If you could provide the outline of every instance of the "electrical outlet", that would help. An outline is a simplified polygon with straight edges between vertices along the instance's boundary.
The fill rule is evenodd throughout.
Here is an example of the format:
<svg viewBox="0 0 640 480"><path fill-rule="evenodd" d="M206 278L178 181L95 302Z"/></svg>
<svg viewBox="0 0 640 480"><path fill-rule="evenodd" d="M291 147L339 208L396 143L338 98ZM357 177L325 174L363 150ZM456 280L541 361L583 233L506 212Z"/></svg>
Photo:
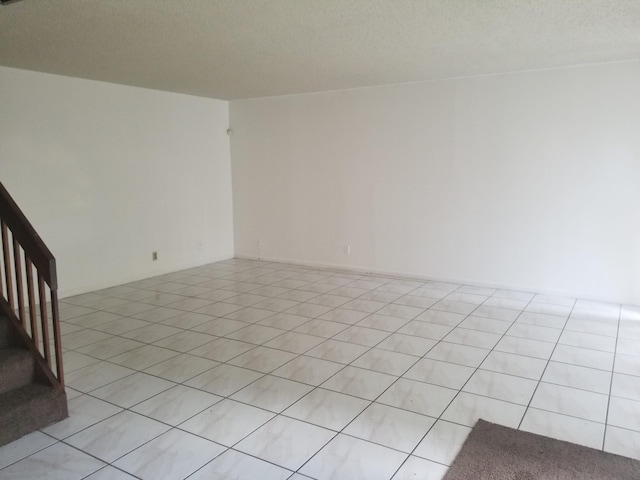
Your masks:
<svg viewBox="0 0 640 480"><path fill-rule="evenodd" d="M346 244L344 247L344 253L349 256L351 253L351 248L350 244Z"/></svg>
<svg viewBox="0 0 640 480"><path fill-rule="evenodd" d="M153 251L152 254L152 261L157 261L158 259L158 253L157 251Z"/></svg>

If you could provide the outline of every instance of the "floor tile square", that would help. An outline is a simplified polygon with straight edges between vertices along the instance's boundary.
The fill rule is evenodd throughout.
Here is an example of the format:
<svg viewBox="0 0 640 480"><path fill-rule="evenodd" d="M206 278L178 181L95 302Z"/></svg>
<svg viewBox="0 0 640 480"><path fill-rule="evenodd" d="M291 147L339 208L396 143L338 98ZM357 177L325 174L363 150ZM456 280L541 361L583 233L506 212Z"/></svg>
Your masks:
<svg viewBox="0 0 640 480"><path fill-rule="evenodd" d="M154 480L160 478L172 478L183 479L226 450L220 445L177 429L172 429L123 457L114 463L114 466L126 471L144 480Z"/></svg>
<svg viewBox="0 0 640 480"><path fill-rule="evenodd" d="M507 321L498 320L490 318L486 318L470 315L458 325L460 328L464 328L472 330L476 330L486 332L502 335L509 329L512 323Z"/></svg>
<svg viewBox="0 0 640 480"><path fill-rule="evenodd" d="M224 399L183 423L178 428L229 447L231 447L272 418L274 414L261 409L231 400Z"/></svg>
<svg viewBox="0 0 640 480"><path fill-rule="evenodd" d="M444 361L450 363L454 363L471 367L478 367L486 357L490 350L470 346L441 342L434 347L427 353L426 358Z"/></svg>
<svg viewBox="0 0 640 480"><path fill-rule="evenodd" d="M213 318L193 328L193 330L199 332L214 336L224 336L230 334L250 325L249 323L239 321L226 318Z"/></svg>
<svg viewBox="0 0 640 480"><path fill-rule="evenodd" d="M81 368L69 373L66 377L66 385L74 389L84 393L91 391L132 374L136 371L117 365L102 361L100 362Z"/></svg>
<svg viewBox="0 0 640 480"><path fill-rule="evenodd" d="M432 417L439 417L455 396L458 391L451 389L412 380L401 378L383 393L377 401L381 403Z"/></svg>
<svg viewBox="0 0 640 480"><path fill-rule="evenodd" d="M219 338L190 351L189 354L220 362L226 362L251 350L257 347L255 344L248 343L226 338Z"/></svg>
<svg viewBox="0 0 640 480"><path fill-rule="evenodd" d="M601 449L603 444L605 425L580 418L573 417L529 407L522 421L520 428L521 430L578 444L597 449Z"/></svg>
<svg viewBox="0 0 640 480"><path fill-rule="evenodd" d="M78 480L82 479L106 465L103 462L69 446L62 443L56 443L0 471L1 477L9 480L16 479Z"/></svg>
<svg viewBox="0 0 640 480"><path fill-rule="evenodd" d="M465 315L472 313L476 309L478 305L476 304L467 303L455 300L450 300L448 296L446 299L442 299L431 307L434 310L438 310Z"/></svg>
<svg viewBox="0 0 640 480"><path fill-rule="evenodd" d="M526 410L525 406L464 392L460 392L445 411L441 418L451 422L455 422L472 427L480 419L514 428L517 428Z"/></svg>
<svg viewBox="0 0 640 480"><path fill-rule="evenodd" d="M114 467L108 465L90 475L83 480L136 480L136 478Z"/></svg>
<svg viewBox="0 0 640 480"><path fill-rule="evenodd" d="M297 332L325 338L330 338L348 328L348 324L319 319L313 319L293 330Z"/></svg>
<svg viewBox="0 0 640 480"><path fill-rule="evenodd" d="M151 345L146 345L112 358L108 361L136 370L143 370L177 355L179 354L174 351Z"/></svg>
<svg viewBox="0 0 640 480"><path fill-rule="evenodd" d="M305 396L293 405L284 411L283 414L297 419L333 430L338 431L343 428L369 405L370 401L328 390L317 388Z"/></svg>
<svg viewBox="0 0 640 480"><path fill-rule="evenodd" d="M451 465L462 447L467 437L471 431L471 427L461 425L442 420L438 420L415 450L414 455L446 465Z"/></svg>
<svg viewBox="0 0 640 480"><path fill-rule="evenodd" d="M193 331L184 331L158 341L154 343L154 345L179 352L185 353L210 342L217 339L215 336Z"/></svg>
<svg viewBox="0 0 640 480"><path fill-rule="evenodd" d="M480 306L473 312L474 316L479 317L483 317L496 320L502 321L511 322L515 321L518 317L520 313L521 308L512 309L510 308L503 308L499 306L488 305L486 301L484 304Z"/></svg>
<svg viewBox="0 0 640 480"><path fill-rule="evenodd" d="M320 304L308 303L301 303L291 308L286 310L285 313L302 316L310 318L317 318L326 313L335 307Z"/></svg>
<svg viewBox="0 0 640 480"><path fill-rule="evenodd" d="M555 343L556 343L562 332L562 329L552 328L522 323L515 323L510 328L505 335Z"/></svg>
<svg viewBox="0 0 640 480"><path fill-rule="evenodd" d="M390 351L381 349L373 348L364 354L352 363L353 366L388 374L399 376L403 374L413 365L418 361L418 357Z"/></svg>
<svg viewBox="0 0 640 480"><path fill-rule="evenodd" d="M443 339L446 342L459 344L488 349L492 349L502 337L501 335L487 332L456 327Z"/></svg>
<svg viewBox="0 0 640 480"><path fill-rule="evenodd" d="M397 377L381 373L350 366L347 366L328 380L322 384L323 388L351 395L368 400L373 400L377 397L395 381Z"/></svg>
<svg viewBox="0 0 640 480"><path fill-rule="evenodd" d="M174 386L174 383L166 380L143 373L139 372L92 391L91 395L124 408L128 408L157 394Z"/></svg>
<svg viewBox="0 0 640 480"><path fill-rule="evenodd" d="M416 480L420 479L429 480L441 480L447 472L448 468L441 464L433 462L414 456L410 456L398 471L393 477L392 480Z"/></svg>
<svg viewBox="0 0 640 480"><path fill-rule="evenodd" d="M106 360L144 345L143 343L120 337L111 337L89 345L76 350L79 352L102 360Z"/></svg>
<svg viewBox="0 0 640 480"><path fill-rule="evenodd" d="M395 332L409 322L410 320L375 313L370 315L359 321L356 325L360 327L372 328L389 332Z"/></svg>
<svg viewBox="0 0 640 480"><path fill-rule="evenodd" d="M229 396L263 376L263 374L258 372L230 365L222 364L195 377L184 383L185 385L224 397Z"/></svg>
<svg viewBox="0 0 640 480"><path fill-rule="evenodd" d="M343 433L404 452L411 453L437 419L377 403L373 403L344 429Z"/></svg>
<svg viewBox="0 0 640 480"><path fill-rule="evenodd" d="M68 401L69 417L42 430L45 433L59 439L63 439L122 411L122 408L116 406L88 395L81 395Z"/></svg>
<svg viewBox="0 0 640 480"><path fill-rule="evenodd" d="M370 328L361 327L356 325L357 326L351 326L333 337L335 340L348 342L371 347L379 343L387 337L389 336L389 332Z"/></svg>
<svg viewBox="0 0 640 480"><path fill-rule="evenodd" d="M188 354L178 354L178 355L144 370L146 373L175 382L181 383L218 365L219 363L208 359Z"/></svg>
<svg viewBox="0 0 640 480"><path fill-rule="evenodd" d="M55 439L38 431L35 431L1 447L0 448L0 469L18 461L31 455L57 442Z"/></svg>
<svg viewBox="0 0 640 480"><path fill-rule="evenodd" d="M285 480L290 478L291 471L234 450L228 450L222 454L189 477L189 480L222 480L226 479L243 480Z"/></svg>
<svg viewBox="0 0 640 480"><path fill-rule="evenodd" d="M558 343L566 345L574 346L609 352L615 352L616 346L616 337L608 337L587 333L565 330L560 337Z"/></svg>
<svg viewBox="0 0 640 480"><path fill-rule="evenodd" d="M335 435L335 432L287 417L278 416L267 423L239 443L235 448L238 450L291 470L297 470Z"/></svg>
<svg viewBox="0 0 640 480"><path fill-rule="evenodd" d="M352 325L357 323L369 315L369 313L341 308L337 308L330 311L318 318L325 320L346 324Z"/></svg>
<svg viewBox="0 0 640 480"><path fill-rule="evenodd" d="M175 426L183 422L202 411L220 401L222 397L181 385L178 385L132 407L131 410L135 412L165 423Z"/></svg>
<svg viewBox="0 0 640 480"><path fill-rule="evenodd" d="M610 371L613 369L614 357L613 353L564 345L557 344L553 354L551 360L558 362Z"/></svg>
<svg viewBox="0 0 640 480"><path fill-rule="evenodd" d="M530 405L535 408L572 416L601 423L605 423L608 401L608 396L600 394L542 382L538 386Z"/></svg>
<svg viewBox="0 0 640 480"><path fill-rule="evenodd" d="M183 330L173 327L157 324L153 324L129 332L123 333L122 336L133 340L145 343L153 343L181 332Z"/></svg>
<svg viewBox="0 0 640 480"><path fill-rule="evenodd" d="M353 480L386 480L390 478L407 457L407 454L365 441L344 435L339 434L310 460L300 471L304 474L319 480L343 478Z"/></svg>
<svg viewBox="0 0 640 480"><path fill-rule="evenodd" d="M523 405L528 405L537 385L537 381L505 374L483 370L477 370L472 376L464 387L463 391Z"/></svg>
<svg viewBox="0 0 640 480"><path fill-rule="evenodd" d="M299 356L274 371L273 375L315 386L321 384L345 366L341 364L307 356Z"/></svg>
<svg viewBox="0 0 640 480"><path fill-rule="evenodd" d="M65 442L106 462L110 463L166 431L171 427L129 411L123 411L86 429L67 438Z"/></svg>
<svg viewBox="0 0 640 480"><path fill-rule="evenodd" d="M460 390L469 379L475 370L474 368L435 360L427 358L423 358L416 363L412 368L403 375L404 378Z"/></svg>
<svg viewBox="0 0 640 480"><path fill-rule="evenodd" d="M329 339L310 350L306 352L305 355L323 359L344 364L350 363L369 349L369 347Z"/></svg>
<svg viewBox="0 0 640 480"><path fill-rule="evenodd" d="M498 351L537 358L546 360L550 358L553 352L555 345L554 343L546 342L530 339L508 336L504 336L493 349Z"/></svg>
<svg viewBox="0 0 640 480"><path fill-rule="evenodd" d="M288 332L266 343L265 346L290 352L300 354L304 353L323 342L326 339L295 332Z"/></svg>
<svg viewBox="0 0 640 480"><path fill-rule="evenodd" d="M451 312L442 311L436 310L428 310L422 314L418 315L415 319L420 321L453 327L459 325L467 316L466 314L462 314Z"/></svg>
<svg viewBox="0 0 640 480"><path fill-rule="evenodd" d="M625 429L611 426L607 426L605 434L604 451L640 460L640 432Z"/></svg>
<svg viewBox="0 0 640 480"><path fill-rule="evenodd" d="M265 373L269 373L288 362L297 357L298 355L290 352L264 347L257 347L228 361L230 364Z"/></svg>
<svg viewBox="0 0 640 480"><path fill-rule="evenodd" d="M267 375L243 388L229 398L274 412L279 413L297 401L310 391L313 387L308 385L278 377Z"/></svg>
<svg viewBox="0 0 640 480"><path fill-rule="evenodd" d="M562 385L608 395L611 384L611 372L590 368L550 361L542 378L544 382Z"/></svg>
<svg viewBox="0 0 640 480"><path fill-rule="evenodd" d="M424 356L432 347L436 345L437 341L430 339L397 333L394 333L377 345L376 348L402 353L415 356Z"/></svg>
<svg viewBox="0 0 640 480"><path fill-rule="evenodd" d="M480 369L522 377L534 380L540 380L547 365L547 360L530 357L497 351L492 351L482 363Z"/></svg>
<svg viewBox="0 0 640 480"><path fill-rule="evenodd" d="M640 356L633 356L629 355L617 354L615 357L615 362L614 371L617 373L635 376L640 376Z"/></svg>
<svg viewBox="0 0 640 480"><path fill-rule="evenodd" d="M408 323L403 327L398 330L398 333L403 334L426 338L434 340L441 340L453 329L451 326L421 321L419 318Z"/></svg>

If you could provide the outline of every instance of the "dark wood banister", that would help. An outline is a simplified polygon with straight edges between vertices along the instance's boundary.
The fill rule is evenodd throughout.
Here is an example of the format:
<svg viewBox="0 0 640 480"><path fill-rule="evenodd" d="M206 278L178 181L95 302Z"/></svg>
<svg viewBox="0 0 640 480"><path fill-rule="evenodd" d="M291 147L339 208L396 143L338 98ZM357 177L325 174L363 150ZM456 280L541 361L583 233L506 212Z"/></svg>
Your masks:
<svg viewBox="0 0 640 480"><path fill-rule="evenodd" d="M56 262L54 257L42 240L26 217L0 181L0 217L11 231L14 237L20 244L51 289L57 289L57 285Z"/></svg>
<svg viewBox="0 0 640 480"><path fill-rule="evenodd" d="M57 293L58 289L55 258L0 181L0 220L2 260L5 272L0 272L0 312L10 319L21 343L31 351L36 361L36 373L39 378L54 387L64 389L64 379ZM52 362L48 316L48 300L50 304L56 367L54 372ZM25 307L23 275L26 279L26 289L29 311L27 316ZM39 338L36 312L40 313L41 335ZM34 268L38 282L33 279ZM13 246L13 256L8 250ZM2 273L4 273L4 286L2 280ZM49 300L45 291L49 290ZM10 232L12 241L8 241ZM24 265L21 263L24 255Z"/></svg>

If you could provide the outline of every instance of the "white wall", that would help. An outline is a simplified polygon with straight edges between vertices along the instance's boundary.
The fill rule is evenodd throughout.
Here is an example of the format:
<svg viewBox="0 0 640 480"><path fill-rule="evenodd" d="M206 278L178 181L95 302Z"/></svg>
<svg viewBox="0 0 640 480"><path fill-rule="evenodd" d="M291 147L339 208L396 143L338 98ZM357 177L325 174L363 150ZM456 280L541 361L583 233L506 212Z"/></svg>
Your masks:
<svg viewBox="0 0 640 480"><path fill-rule="evenodd" d="M74 294L233 256L233 226L227 102L0 67L0 178L57 258L61 295ZM158 251L159 261L151 262L151 251Z"/></svg>
<svg viewBox="0 0 640 480"><path fill-rule="evenodd" d="M257 241L261 240L263 258L383 271L640 304L640 61L560 69L231 102L234 216L236 256L258 256ZM345 244L351 244L351 256L344 254Z"/></svg>

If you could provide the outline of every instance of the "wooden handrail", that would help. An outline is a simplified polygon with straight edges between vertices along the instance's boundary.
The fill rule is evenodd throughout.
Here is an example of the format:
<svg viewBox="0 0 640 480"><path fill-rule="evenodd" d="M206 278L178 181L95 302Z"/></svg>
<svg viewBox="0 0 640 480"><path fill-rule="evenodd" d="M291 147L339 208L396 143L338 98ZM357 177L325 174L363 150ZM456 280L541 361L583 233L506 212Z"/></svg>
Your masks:
<svg viewBox="0 0 640 480"><path fill-rule="evenodd" d="M8 317L22 345L31 351L36 361L36 372L39 379L55 387L64 389L60 324L57 294L57 279L55 258L2 184L0 182L0 224L1 248L0 263L4 266L0 271L0 313ZM55 369L50 345L52 341L55 355ZM38 313L40 317L40 327L37 321ZM52 333L48 322L51 321Z"/></svg>
<svg viewBox="0 0 640 480"><path fill-rule="evenodd" d="M57 289L57 279L55 258L42 240L26 217L5 188L0 181L0 217L8 227L31 261L43 277L46 283L53 289Z"/></svg>

